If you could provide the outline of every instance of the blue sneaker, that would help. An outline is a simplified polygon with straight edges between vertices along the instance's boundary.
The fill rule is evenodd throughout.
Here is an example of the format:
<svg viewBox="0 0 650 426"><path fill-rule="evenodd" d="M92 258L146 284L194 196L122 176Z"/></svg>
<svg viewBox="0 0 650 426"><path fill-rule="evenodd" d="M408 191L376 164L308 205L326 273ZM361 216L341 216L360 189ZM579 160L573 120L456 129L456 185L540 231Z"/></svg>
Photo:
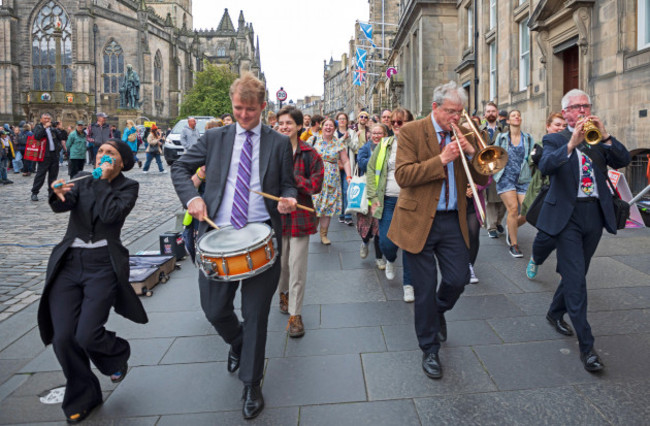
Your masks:
<svg viewBox="0 0 650 426"><path fill-rule="evenodd" d="M532 257L531 257L527 266L526 271L527 278L531 280L535 279L537 275L538 271L538 265L534 262Z"/></svg>

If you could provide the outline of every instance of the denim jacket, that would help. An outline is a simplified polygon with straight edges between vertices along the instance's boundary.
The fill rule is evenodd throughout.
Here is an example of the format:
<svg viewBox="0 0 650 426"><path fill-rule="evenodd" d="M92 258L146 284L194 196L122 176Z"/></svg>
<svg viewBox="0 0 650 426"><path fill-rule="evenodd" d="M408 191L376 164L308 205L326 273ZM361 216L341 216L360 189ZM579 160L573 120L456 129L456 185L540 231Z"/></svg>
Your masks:
<svg viewBox="0 0 650 426"><path fill-rule="evenodd" d="M521 134L521 143L523 143L524 149L524 159L520 167L519 182L523 184L530 182L532 177L531 169L529 163L529 157L535 142L534 141L531 135L522 131ZM500 133L493 144L502 148L507 151L509 146L510 138L510 133ZM494 180L498 183L505 170L505 167L494 175Z"/></svg>

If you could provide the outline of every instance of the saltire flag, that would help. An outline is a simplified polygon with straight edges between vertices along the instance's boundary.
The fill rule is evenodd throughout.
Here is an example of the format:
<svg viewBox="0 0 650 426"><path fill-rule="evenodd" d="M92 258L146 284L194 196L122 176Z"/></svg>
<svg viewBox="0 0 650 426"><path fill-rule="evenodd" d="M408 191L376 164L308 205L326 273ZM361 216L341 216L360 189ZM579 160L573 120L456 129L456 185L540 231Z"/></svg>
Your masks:
<svg viewBox="0 0 650 426"><path fill-rule="evenodd" d="M362 84L365 80L365 75L367 71L359 68L357 70L353 72L353 85L361 86Z"/></svg>
<svg viewBox="0 0 650 426"><path fill-rule="evenodd" d="M373 27L369 24L359 23L361 29L364 34L369 41L372 47L376 47L372 39Z"/></svg>
<svg viewBox="0 0 650 426"><path fill-rule="evenodd" d="M356 50L356 63L357 67L362 69L366 69L367 50L357 47Z"/></svg>

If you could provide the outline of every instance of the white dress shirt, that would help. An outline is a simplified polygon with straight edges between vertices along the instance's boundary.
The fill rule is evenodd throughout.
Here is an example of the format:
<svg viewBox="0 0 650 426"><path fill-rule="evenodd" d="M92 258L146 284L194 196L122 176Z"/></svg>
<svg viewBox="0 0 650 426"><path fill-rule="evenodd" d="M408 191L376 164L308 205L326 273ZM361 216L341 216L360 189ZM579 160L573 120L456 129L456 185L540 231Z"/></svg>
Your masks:
<svg viewBox="0 0 650 426"><path fill-rule="evenodd" d="M230 225L235 189L239 166L239 161L246 137L246 131L236 122L236 132L226 184L220 206L218 210L216 219L214 221L217 226L221 227L226 225ZM260 141L262 124L260 122L256 127L250 130L255 134L251 137L253 146L250 183L251 192L249 197L248 212L248 223L257 222L263 222L269 220L270 216L264 203L263 197L251 191L262 191L260 176Z"/></svg>
<svg viewBox="0 0 650 426"><path fill-rule="evenodd" d="M592 169L591 176L593 184L593 191L591 195L588 195L583 192L581 188L582 168L582 160L583 154L581 150L577 147L573 149L575 149L577 153L578 161L578 176L579 178L577 196L579 198L584 198L589 197L598 198L598 189L596 181L595 171L592 159ZM573 134L574 129L567 125L567 129Z"/></svg>

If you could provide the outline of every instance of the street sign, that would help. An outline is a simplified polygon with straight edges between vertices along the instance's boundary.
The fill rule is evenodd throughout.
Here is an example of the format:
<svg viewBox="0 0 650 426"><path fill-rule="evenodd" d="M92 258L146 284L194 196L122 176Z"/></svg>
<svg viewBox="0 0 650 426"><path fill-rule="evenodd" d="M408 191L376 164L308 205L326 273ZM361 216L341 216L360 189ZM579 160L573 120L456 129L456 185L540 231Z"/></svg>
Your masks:
<svg viewBox="0 0 650 426"><path fill-rule="evenodd" d="M281 87L276 93L277 100L281 102L285 101L287 98L287 92Z"/></svg>
<svg viewBox="0 0 650 426"><path fill-rule="evenodd" d="M386 76L390 79L392 76L397 74L398 72L396 68L394 67L388 67L386 71Z"/></svg>
<svg viewBox="0 0 650 426"><path fill-rule="evenodd" d="M155 121L154 121L144 121L143 125L146 127L152 128L151 127L157 124L156 123Z"/></svg>

